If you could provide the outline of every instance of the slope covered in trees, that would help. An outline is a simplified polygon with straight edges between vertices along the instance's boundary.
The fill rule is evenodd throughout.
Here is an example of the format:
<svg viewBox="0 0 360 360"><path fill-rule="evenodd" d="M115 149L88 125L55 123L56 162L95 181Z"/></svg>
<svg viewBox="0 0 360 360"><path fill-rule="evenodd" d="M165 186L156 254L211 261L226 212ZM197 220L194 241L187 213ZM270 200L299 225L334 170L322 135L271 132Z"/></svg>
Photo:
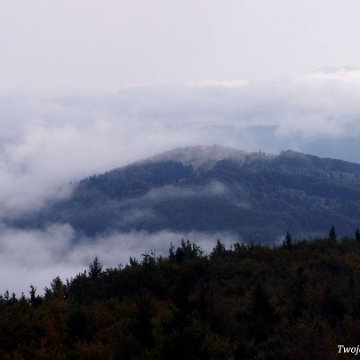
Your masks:
<svg viewBox="0 0 360 360"><path fill-rule="evenodd" d="M5 294L0 298L0 358L5 359L220 359L343 359L347 356L339 352L338 344L346 347L357 346L360 327L360 236L358 229L353 237L337 238L335 229L331 228L329 236L311 241L293 241L290 232L286 235L281 245L272 247L251 243L247 245L237 243L227 249L219 240L209 256L205 256L196 244L184 240L178 248L170 247L168 257L157 257L152 252L143 254L141 260L131 259L125 267L103 269L100 260L96 257L87 270L64 282L58 276L53 280L43 296L37 296L35 287L31 286L28 297Z"/></svg>
<svg viewBox="0 0 360 360"><path fill-rule="evenodd" d="M269 156L263 153L247 154L241 151L217 146L180 149L103 174L89 177L75 185L73 194L70 199L50 204L41 211L7 221L13 226L26 227L42 227L52 223L68 223L76 230L89 236L110 231L128 232L134 230L159 231L164 229L181 232L198 231L231 231L241 236L244 241L256 240L271 243L277 240L289 229L296 238L324 236L323 230L334 224L341 236L350 233L360 223L360 165L333 159L324 159L291 151L284 151L278 156Z"/></svg>

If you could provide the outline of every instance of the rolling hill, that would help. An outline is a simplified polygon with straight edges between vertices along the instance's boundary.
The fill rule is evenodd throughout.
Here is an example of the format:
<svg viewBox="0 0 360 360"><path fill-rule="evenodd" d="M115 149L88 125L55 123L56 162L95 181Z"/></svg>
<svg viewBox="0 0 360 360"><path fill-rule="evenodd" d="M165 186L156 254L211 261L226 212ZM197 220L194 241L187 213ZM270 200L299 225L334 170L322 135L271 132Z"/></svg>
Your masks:
<svg viewBox="0 0 360 360"><path fill-rule="evenodd" d="M207 232L235 232L246 242L253 241L272 243L281 239L288 230L297 238L323 236L334 225L338 235L353 234L360 222L360 165L335 159L321 158L288 150L274 156L260 152L250 153L218 145L189 147L171 151L98 175L91 176L73 185L73 193L69 199L50 203L40 211L7 220L9 225L24 228L41 228L53 223L69 223L76 231L91 237L101 233L140 231L156 232L162 230L182 232L196 231Z"/></svg>

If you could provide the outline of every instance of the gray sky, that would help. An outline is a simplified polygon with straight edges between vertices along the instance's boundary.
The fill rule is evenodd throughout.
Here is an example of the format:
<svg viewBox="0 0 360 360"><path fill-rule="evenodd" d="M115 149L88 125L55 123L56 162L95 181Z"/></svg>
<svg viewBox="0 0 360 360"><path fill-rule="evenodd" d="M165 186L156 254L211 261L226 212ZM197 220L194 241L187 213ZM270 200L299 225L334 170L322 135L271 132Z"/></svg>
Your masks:
<svg viewBox="0 0 360 360"><path fill-rule="evenodd" d="M111 91L117 90L125 85L140 84L189 83L209 80L224 81L239 79L254 81L275 77L292 76L310 71L323 66L360 66L360 4L358 0L292 0L225 1L203 0L141 0L110 0L101 2L93 0L21 0L7 1L1 0L0 5L0 91L20 90Z"/></svg>
<svg viewBox="0 0 360 360"><path fill-rule="evenodd" d="M144 233L112 234L90 245L85 242L72 249L70 244L75 235L69 225L50 224L47 229L28 231L9 228L1 224L4 217L40 208L47 199L68 196L68 182L104 172L176 147L217 144L231 146L247 151L263 150L272 154L286 149L319 151L317 144L324 144L322 156L339 156L339 148L334 150L335 139L344 149L344 158L352 154L354 161L360 162L360 143L356 137L360 135L360 70L336 69L348 65L360 69L360 0L292 0L227 1L199 0L110 0L106 1L84 0L0 0L0 274L0 294L8 289L19 294L33 284L41 291L58 274L64 279L84 269L97 254L106 266L114 266L146 251L167 249L171 240L176 244L183 236L211 248L218 237L229 242L238 240L230 234L177 234L163 233L152 235ZM326 71L310 72L325 66L335 67ZM210 237L213 241L210 247L205 242Z"/></svg>

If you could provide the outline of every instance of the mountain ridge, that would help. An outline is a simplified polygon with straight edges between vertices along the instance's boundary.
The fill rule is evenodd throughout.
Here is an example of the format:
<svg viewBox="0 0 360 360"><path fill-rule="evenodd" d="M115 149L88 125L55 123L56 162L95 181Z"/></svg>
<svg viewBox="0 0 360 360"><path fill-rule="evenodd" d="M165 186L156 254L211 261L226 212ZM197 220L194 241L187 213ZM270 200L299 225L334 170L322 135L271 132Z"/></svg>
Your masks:
<svg viewBox="0 0 360 360"><path fill-rule="evenodd" d="M91 237L108 232L121 232L142 231L155 232L164 230L180 232L198 231L203 232L231 231L240 236L245 242L255 239L261 242L274 242L289 230L297 237L322 235L334 224L340 234L352 233L359 226L360 218L360 165L340 160L318 157L289 150L283 151L278 155L267 155L263 152L251 153L217 145L180 148L97 175L84 179L77 184L70 199L52 203L40 211L14 219L9 219L9 225L24 228L44 227L54 223L68 223L77 231Z"/></svg>
<svg viewBox="0 0 360 360"><path fill-rule="evenodd" d="M179 148L161 153L150 157L144 160L139 161L132 164L139 164L148 162L175 161L179 161L185 165L192 165L195 170L201 167L204 162L209 162L213 163L227 158L238 159L244 158L247 154L247 152L230 147L214 144L210 146L201 145Z"/></svg>

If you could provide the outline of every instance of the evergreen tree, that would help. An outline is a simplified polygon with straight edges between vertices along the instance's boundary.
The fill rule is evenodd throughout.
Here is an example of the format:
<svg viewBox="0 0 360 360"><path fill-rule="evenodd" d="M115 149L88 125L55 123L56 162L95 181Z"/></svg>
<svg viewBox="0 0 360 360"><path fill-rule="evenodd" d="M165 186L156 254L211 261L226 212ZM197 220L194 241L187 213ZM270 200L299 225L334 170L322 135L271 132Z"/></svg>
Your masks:
<svg viewBox="0 0 360 360"><path fill-rule="evenodd" d="M290 232L288 230L286 233L285 239L283 241L282 245L284 249L286 249L291 250L292 246L292 237Z"/></svg>
<svg viewBox="0 0 360 360"><path fill-rule="evenodd" d="M89 276L92 280L93 279L99 278L102 272L102 265L100 262L98 257L96 255L93 261L89 266Z"/></svg>
<svg viewBox="0 0 360 360"><path fill-rule="evenodd" d="M61 298L63 298L66 296L67 286L64 284L59 276L55 277L57 278L54 278L50 285L50 288L46 287L45 288L45 296L53 296Z"/></svg>
<svg viewBox="0 0 360 360"><path fill-rule="evenodd" d="M355 232L355 240L360 242L360 232L358 227Z"/></svg>
<svg viewBox="0 0 360 360"><path fill-rule="evenodd" d="M216 246L213 249L212 253L210 254L210 258L213 258L218 256L221 257L225 256L226 252L226 250L224 244L220 242L220 241L218 238Z"/></svg>
<svg viewBox="0 0 360 360"><path fill-rule="evenodd" d="M169 260L171 261L175 261L175 250L174 252L175 248L174 246L171 242L169 250Z"/></svg>
<svg viewBox="0 0 360 360"><path fill-rule="evenodd" d="M32 285L30 287L30 292L29 290L30 295L29 302L30 305L35 307L41 305L42 301L42 297L41 297L37 295L36 296L36 292L37 288Z"/></svg>
<svg viewBox="0 0 360 360"><path fill-rule="evenodd" d="M334 240L332 241L336 241L337 235L335 231L334 225L332 225L330 230L329 233L329 239Z"/></svg>

